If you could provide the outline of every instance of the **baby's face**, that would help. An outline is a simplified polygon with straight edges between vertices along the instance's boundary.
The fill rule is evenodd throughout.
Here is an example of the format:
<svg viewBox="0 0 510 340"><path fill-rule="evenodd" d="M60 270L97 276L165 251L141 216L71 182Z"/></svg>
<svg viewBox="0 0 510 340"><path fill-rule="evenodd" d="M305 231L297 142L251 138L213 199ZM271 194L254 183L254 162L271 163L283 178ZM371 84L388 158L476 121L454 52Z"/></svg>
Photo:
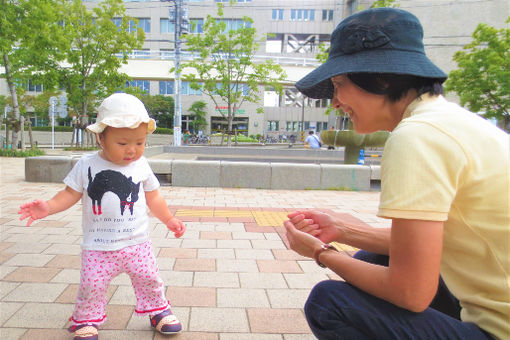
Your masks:
<svg viewBox="0 0 510 340"><path fill-rule="evenodd" d="M103 158L117 165L127 165L139 159L143 155L145 147L147 131L147 124L143 122L140 126L134 129L126 128L118 128L108 127L99 135L99 139L102 150L100 154Z"/></svg>

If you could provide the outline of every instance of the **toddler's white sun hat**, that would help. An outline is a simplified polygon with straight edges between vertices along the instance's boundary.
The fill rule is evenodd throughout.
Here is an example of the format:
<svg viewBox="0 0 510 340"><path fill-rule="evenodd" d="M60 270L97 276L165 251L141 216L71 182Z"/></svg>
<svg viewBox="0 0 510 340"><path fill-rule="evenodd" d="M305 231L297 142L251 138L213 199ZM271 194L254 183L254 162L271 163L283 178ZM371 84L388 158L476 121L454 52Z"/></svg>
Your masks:
<svg viewBox="0 0 510 340"><path fill-rule="evenodd" d="M93 133L101 133L108 126L116 128L128 128L135 129L142 123L148 123L147 132L148 134L152 133L156 128L156 123L154 119L150 118L144 104L135 96L125 93L115 93L104 99L99 108L96 123L87 126L87 130Z"/></svg>

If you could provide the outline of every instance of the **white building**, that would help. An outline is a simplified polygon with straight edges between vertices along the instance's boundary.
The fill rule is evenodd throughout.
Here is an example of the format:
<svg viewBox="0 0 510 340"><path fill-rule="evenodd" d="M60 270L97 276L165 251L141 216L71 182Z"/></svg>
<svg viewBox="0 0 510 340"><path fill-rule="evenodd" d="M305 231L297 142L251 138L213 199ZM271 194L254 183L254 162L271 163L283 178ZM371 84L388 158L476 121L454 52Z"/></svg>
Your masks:
<svg viewBox="0 0 510 340"><path fill-rule="evenodd" d="M239 24L243 16L252 17L258 37L268 37L256 55L259 60L270 58L282 65L287 74L284 96L278 97L270 92L264 93L264 114L258 114L255 110L258 105L245 102L236 115L237 129L247 135L296 134L303 129L323 130L340 123L336 117L323 114L330 101L305 98L294 88L293 84L317 66L318 62L315 58L320 43L329 41L330 33L343 18L363 8L368 9L374 0L240 0L231 8L226 0L183 0L189 19L197 23L195 33L200 31L207 15L215 16L217 12L217 2L225 2L225 16L231 25ZM424 25L424 41L428 56L447 73L456 67L452 59L453 54L471 40L471 34L479 23L483 22L496 27L505 27L510 8L508 0L463 0L459 1L441 0L399 0L399 7L415 14ZM126 13L139 20L139 24L145 31L146 39L142 51L136 51L122 70L132 78L131 86L138 86L152 94L173 95L174 74L169 71L174 66L174 28L169 19L169 11L175 4L170 1L125 1ZM224 123L218 110L209 98L193 90L183 80L181 89L182 113L182 131L187 130L189 122L188 108L196 101L202 100L207 103L207 126L203 133L208 134L221 128ZM0 82L0 94L8 94L6 83L2 78ZM87 6L95 6L98 1L86 1ZM186 58L185 46L183 46L182 59ZM31 88L37 91L41 88Z"/></svg>

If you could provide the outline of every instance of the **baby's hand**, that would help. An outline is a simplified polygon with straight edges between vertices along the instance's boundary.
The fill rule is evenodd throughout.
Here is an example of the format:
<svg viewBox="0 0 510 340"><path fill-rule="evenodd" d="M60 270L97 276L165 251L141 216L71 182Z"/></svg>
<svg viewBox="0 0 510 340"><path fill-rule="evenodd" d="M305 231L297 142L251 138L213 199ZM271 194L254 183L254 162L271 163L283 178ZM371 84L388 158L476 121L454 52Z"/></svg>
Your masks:
<svg viewBox="0 0 510 340"><path fill-rule="evenodd" d="M174 217L173 217L167 221L166 225L169 230L173 231L176 238L180 238L184 233L186 229L183 223L178 219Z"/></svg>
<svg viewBox="0 0 510 340"><path fill-rule="evenodd" d="M43 218L49 215L49 204L45 201L39 200L35 200L35 201L24 204L20 206L20 210L17 213L21 215L20 220L24 220L25 218L30 217L27 222L27 226L30 226L33 221L39 219Z"/></svg>

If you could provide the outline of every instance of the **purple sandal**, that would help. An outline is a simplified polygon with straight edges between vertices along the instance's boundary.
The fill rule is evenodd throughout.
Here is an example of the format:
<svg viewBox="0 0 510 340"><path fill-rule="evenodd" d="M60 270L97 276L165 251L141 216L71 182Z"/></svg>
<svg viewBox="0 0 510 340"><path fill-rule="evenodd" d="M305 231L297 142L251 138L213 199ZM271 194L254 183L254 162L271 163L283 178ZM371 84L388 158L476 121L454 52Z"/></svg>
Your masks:
<svg viewBox="0 0 510 340"><path fill-rule="evenodd" d="M150 318L151 327L156 329L158 331L163 334L170 334L179 333L182 329L182 325L176 317L171 311L170 309L166 309L166 310L158 314L151 317Z"/></svg>
<svg viewBox="0 0 510 340"><path fill-rule="evenodd" d="M98 340L98 333L97 326L95 325L86 324L82 325L74 325L68 328L69 332L74 333L74 337L73 340Z"/></svg>

